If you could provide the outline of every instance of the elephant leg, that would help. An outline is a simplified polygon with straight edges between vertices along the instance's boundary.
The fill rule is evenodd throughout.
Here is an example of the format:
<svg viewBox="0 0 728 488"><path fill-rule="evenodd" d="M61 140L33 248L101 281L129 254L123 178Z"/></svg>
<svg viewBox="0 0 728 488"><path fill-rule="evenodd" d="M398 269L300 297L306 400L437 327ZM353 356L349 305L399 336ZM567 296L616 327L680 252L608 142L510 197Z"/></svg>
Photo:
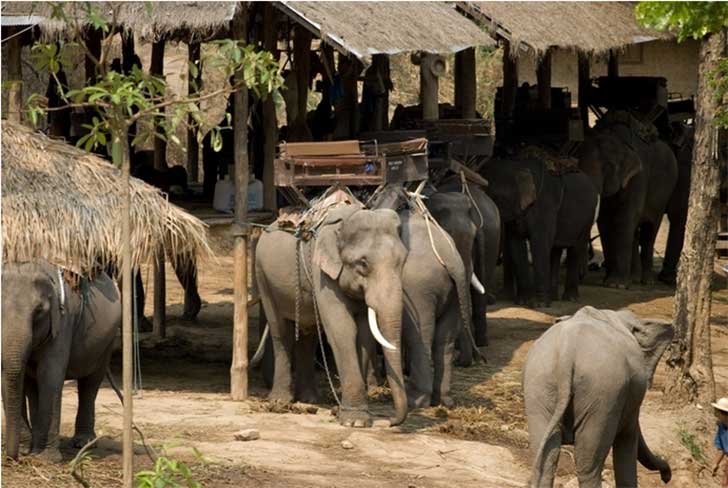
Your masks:
<svg viewBox="0 0 728 488"><path fill-rule="evenodd" d="M603 266L608 277L612 273L614 268L613 264L614 260L614 250L615 242L612 235L613 231L608 224L607 217L601 217L601 215L597 223L603 256Z"/></svg>
<svg viewBox="0 0 728 488"><path fill-rule="evenodd" d="M503 294L507 300L515 301L517 296L515 286L512 250L510 244L510 231L506 229L503 234L502 256L503 286Z"/></svg>
<svg viewBox="0 0 728 488"><path fill-rule="evenodd" d="M451 304L446 309L444 313L437 321L435 337L433 347L434 375L432 405L436 405L440 404L449 408L453 406L454 402L450 396L455 344L455 340L458 335L458 330L461 329L460 324L460 315L458 306L456 300L451 300Z"/></svg>
<svg viewBox="0 0 728 488"><path fill-rule="evenodd" d="M549 408L539 402L526 402L527 424L532 463L535 458L539 447L547 432L548 426L553 413L553 405ZM544 470L540 473L540 482L534 483L530 486L553 488L555 477L561 450L562 440L561 435L557 438L553 438L552 444L545 446L543 462L540 467Z"/></svg>
<svg viewBox="0 0 728 488"><path fill-rule="evenodd" d="M294 398L292 365L294 342L295 338L294 335L295 325L290 321L282 319L278 322L269 318L270 330L270 335L272 339L274 358L274 372L272 389L269 395L269 400L280 402L286 404L292 402Z"/></svg>
<svg viewBox="0 0 728 488"><path fill-rule="evenodd" d="M74 447L80 448L96 437L95 430L95 403L99 388L104 379L106 371L106 366L109 362L112 351L112 346L110 346L104 355L104 359L99 363L105 366L100 368L91 375L83 378L79 378L77 382L78 398L78 407L75 424L74 437L72 442Z"/></svg>
<svg viewBox="0 0 728 488"><path fill-rule="evenodd" d="M38 405L38 391L36 381L26 374L24 385L24 393L27 399L27 403L23 401L23 410L22 415L24 419L20 427L21 437L21 443L28 443L29 447L32 443L32 420L37 411Z"/></svg>
<svg viewBox="0 0 728 488"><path fill-rule="evenodd" d="M531 238L531 250L533 258L533 266L535 278L536 291L532 305L535 307L550 306L550 295L549 291L551 282L551 244L552 240L542 235Z"/></svg>
<svg viewBox="0 0 728 488"><path fill-rule="evenodd" d="M357 327L357 341L359 352L358 358L361 370L363 375L366 379L367 387L369 388L378 386L378 380L376 374L377 355L376 344L374 338L369 330L366 317L360 315L356 317Z"/></svg>
<svg viewBox="0 0 728 488"><path fill-rule="evenodd" d="M563 249L561 248L553 247L551 251L550 261L551 275L549 296L552 301L558 301L559 299L560 264L563 253Z"/></svg>
<svg viewBox="0 0 728 488"><path fill-rule="evenodd" d="M657 278L662 282L673 285L675 284L676 278L678 261L684 244L684 240L686 213L681 213L678 215L667 215L670 217L669 222L670 222L666 248L661 272Z"/></svg>
<svg viewBox="0 0 728 488"><path fill-rule="evenodd" d="M515 301L518 304L523 304L527 302L532 292L532 288L527 248L525 239L519 238L512 238L507 244L510 246L512 262L512 268L514 273L516 286Z"/></svg>
<svg viewBox="0 0 728 488"><path fill-rule="evenodd" d="M197 286L197 268L194 259L184 259L174 265L175 273L185 292L183 314L183 319L188 320L194 319L198 314L201 308L201 300Z"/></svg>
<svg viewBox="0 0 728 488"><path fill-rule="evenodd" d="M62 460L59 449L58 451L61 402L62 392L67 364L65 360L51 365L44 362L38 368L37 373L38 395L38 403L36 413L31 421L33 426L31 453L36 454L42 453L49 460L55 462Z"/></svg>
<svg viewBox="0 0 728 488"><path fill-rule="evenodd" d="M610 420L609 413L611 406L601 405L602 412L599 406L591 406L595 411L589 412L576 430L574 441L574 449L577 474L580 488L602 488L601 477L605 461L611 447L612 441L615 438L618 422Z"/></svg>
<svg viewBox="0 0 728 488"><path fill-rule="evenodd" d="M417 320L413 320L408 313L403 314L403 323L405 343L407 350L409 369L409 378L407 396L410 408L421 408L431 406L434 381L432 353L436 322L434 304L425 300L413 299L413 307ZM466 347L471 348L470 341Z"/></svg>
<svg viewBox="0 0 728 488"><path fill-rule="evenodd" d="M487 331L487 310L488 298L491 293L490 284L491 286L486 263L486 254L488 250L485 247L485 239L483 235L482 229L476 234L475 249L473 253L473 261L475 273L486 289L486 294L475 293L471 293L473 324L475 341L477 346L482 347L488 345ZM491 252L496 252L492 249Z"/></svg>
<svg viewBox="0 0 728 488"><path fill-rule="evenodd" d="M299 401L306 403L318 403L318 398L315 368L315 359L317 340L317 336L314 332L310 334L300 334L299 339L295 344L295 376L296 374L295 389L296 393L295 398Z"/></svg>
<svg viewBox="0 0 728 488"><path fill-rule="evenodd" d="M633 247L635 243L635 233L636 225L633 218L615 219L614 235L610 237L610 256L610 263L604 285L610 287L625 288L629 288L630 282L630 268L633 262Z"/></svg>
<svg viewBox="0 0 728 488"><path fill-rule="evenodd" d="M636 425L629 425L621 432L616 437L613 444L613 462L615 481L617 487L637 487L637 458L638 436L639 432Z"/></svg>
<svg viewBox="0 0 728 488"><path fill-rule="evenodd" d="M641 282L642 268L642 263L640 257L640 237L643 233L641 229L640 225L634 235L632 243L631 260L631 281L637 283Z"/></svg>
<svg viewBox="0 0 728 488"><path fill-rule="evenodd" d="M567 250L567 269L565 286L565 290L563 296L563 300L575 302L579 300L579 293L578 289L580 281L580 270L587 254L587 246L586 242L581 242L572 247Z"/></svg>
<svg viewBox="0 0 728 488"><path fill-rule="evenodd" d="M641 264L641 275L640 279L642 284L650 285L654 284L655 279L654 274L654 244L657 233L659 229L659 221L657 224L649 222L642 225L640 230Z"/></svg>

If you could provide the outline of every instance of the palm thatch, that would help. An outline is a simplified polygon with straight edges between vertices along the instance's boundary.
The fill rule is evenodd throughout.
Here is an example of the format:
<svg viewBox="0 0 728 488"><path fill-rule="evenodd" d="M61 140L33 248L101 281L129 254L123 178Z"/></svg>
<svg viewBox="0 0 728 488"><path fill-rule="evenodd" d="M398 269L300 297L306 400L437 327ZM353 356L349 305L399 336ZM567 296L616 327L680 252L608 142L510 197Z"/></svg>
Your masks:
<svg viewBox="0 0 728 488"><path fill-rule="evenodd" d="M325 2L288 1L274 3L278 8L298 22L306 26L324 41L344 52L355 56L367 65L371 55L380 53L393 54L402 52L423 51L434 53L446 53L459 51L474 46L492 45L493 41L475 24L462 16L451 5L444 2Z"/></svg>
<svg viewBox="0 0 728 488"><path fill-rule="evenodd" d="M636 21L634 12L635 2L571 2L549 1L547 2L458 2L457 7L483 25L494 37L509 40L514 48L510 52L516 58L524 48L530 48L539 56L552 47L574 50L596 55L603 55L614 49L622 49L631 44L660 39L672 39L673 36L639 26Z"/></svg>
<svg viewBox="0 0 728 488"><path fill-rule="evenodd" d="M120 170L101 158L15 123L2 121L2 228L3 262L18 262L42 258L82 273L90 273L99 266L119 263L122 246L122 175ZM194 256L211 256L205 224L167 201L161 192L137 179L131 178L131 241L133 266L151 262L160 245L172 259L187 259Z"/></svg>

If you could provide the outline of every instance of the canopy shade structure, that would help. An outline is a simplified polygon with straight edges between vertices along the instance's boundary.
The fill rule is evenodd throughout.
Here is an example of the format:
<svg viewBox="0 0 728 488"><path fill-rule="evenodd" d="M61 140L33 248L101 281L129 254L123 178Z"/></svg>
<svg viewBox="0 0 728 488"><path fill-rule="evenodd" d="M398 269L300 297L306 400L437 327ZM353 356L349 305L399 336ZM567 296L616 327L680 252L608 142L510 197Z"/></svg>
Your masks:
<svg viewBox="0 0 728 488"><path fill-rule="evenodd" d="M2 238L4 262L18 262L41 258L81 273L90 272L98 267L120 262L123 237L121 230L122 172L106 160L13 122L2 121ZM151 262L161 245L172 259L213 256L208 243L206 226L199 220L170 203L160 191L135 178L131 178L131 245L133 266Z"/></svg>
<svg viewBox="0 0 728 488"><path fill-rule="evenodd" d="M628 45L662 39L673 39L672 35L656 31L639 26L635 18L634 9L637 3L631 2L457 2L457 8L481 24L496 38L508 40L513 48L509 52L516 58L522 51L533 50L538 56L542 55L550 48L554 47L579 51L595 55L605 55L611 50L624 48Z"/></svg>
<svg viewBox="0 0 728 488"><path fill-rule="evenodd" d="M476 24L459 14L451 4L442 2L310 2L287 1L274 3L277 7L297 22L303 25L324 42L332 45L341 53L354 56L367 66L373 54L393 54L405 52L423 51L431 53L443 53L456 52L470 47L494 45L494 41Z"/></svg>

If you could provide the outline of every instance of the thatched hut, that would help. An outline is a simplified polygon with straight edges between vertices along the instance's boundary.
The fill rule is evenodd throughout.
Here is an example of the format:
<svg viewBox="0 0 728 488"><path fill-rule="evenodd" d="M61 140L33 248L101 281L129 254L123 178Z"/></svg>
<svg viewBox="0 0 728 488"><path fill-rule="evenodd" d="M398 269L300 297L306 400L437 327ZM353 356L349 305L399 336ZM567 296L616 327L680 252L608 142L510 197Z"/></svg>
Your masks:
<svg viewBox="0 0 728 488"><path fill-rule="evenodd" d="M3 262L23 261L38 258L43 258L80 272L88 272L100 264L115 264L120 261L123 237L121 230L122 172L107 161L73 146L55 140L19 124L6 121L2 125L2 228ZM161 192L139 180L131 178L131 212L132 232L130 236L133 266L150 263L161 247L175 259L213 255L207 241L206 226L200 221L167 201Z"/></svg>

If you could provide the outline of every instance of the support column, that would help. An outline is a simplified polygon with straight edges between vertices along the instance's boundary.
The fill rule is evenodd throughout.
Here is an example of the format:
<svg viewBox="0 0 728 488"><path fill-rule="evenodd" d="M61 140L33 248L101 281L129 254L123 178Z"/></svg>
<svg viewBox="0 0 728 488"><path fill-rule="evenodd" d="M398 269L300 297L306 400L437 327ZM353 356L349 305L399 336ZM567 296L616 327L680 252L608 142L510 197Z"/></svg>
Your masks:
<svg viewBox="0 0 728 488"><path fill-rule="evenodd" d="M199 178L199 145L197 138L196 130L188 129L187 136L187 166L188 180L191 182L198 182ZM200 42L191 42L188 46L188 62L196 66L198 71L194 77L192 72L188 72L188 94L200 91L201 86L202 76L202 67L200 63ZM188 118L190 127L195 122L191 115Z"/></svg>
<svg viewBox="0 0 728 488"><path fill-rule="evenodd" d="M387 129L389 125L389 92L391 88L390 65L389 55L385 54L378 54L373 56L373 62L377 68L377 72L381 78L383 86L383 93L377 98L375 106L374 123L374 131L382 131Z"/></svg>
<svg viewBox="0 0 728 488"><path fill-rule="evenodd" d="M164 251L160 249L157 253L153 268L154 282L154 291L153 330L155 335L159 337L166 337L166 279L165 258ZM164 78L163 67L165 44L165 40L160 40L153 43L152 48L150 68L150 74L157 77ZM158 170L166 170L166 142L158 137L154 137L154 167ZM154 128L157 131L161 130L158 126Z"/></svg>
<svg viewBox="0 0 728 488"><path fill-rule="evenodd" d="M423 120L437 120L439 117L438 94L439 88L439 81L436 72L436 63L442 62L441 58L436 55L428 53L422 53L420 57L420 97L423 113Z"/></svg>
<svg viewBox="0 0 728 488"><path fill-rule="evenodd" d="M101 54L101 50L102 30L89 28L86 31L85 43L90 53L98 60ZM95 84L98 74L96 71L96 65L90 57L85 56L85 77L87 81L87 84Z"/></svg>
<svg viewBox="0 0 728 488"><path fill-rule="evenodd" d="M246 399L248 395L248 317L247 308L248 286L247 254L248 246L247 208L248 200L248 143L247 139L248 89L244 87L234 93L234 115L233 122L235 181L235 201L234 224L235 241L234 246L234 295L233 356L230 371L231 393L232 399L238 401ZM243 3L232 21L232 38L239 41L245 41L247 37L248 6ZM243 81L243 74L240 70L234 74L236 84Z"/></svg>
<svg viewBox="0 0 728 488"><path fill-rule="evenodd" d="M613 78L619 77L619 71L618 56L616 51L610 49L610 53L608 63L608 77Z"/></svg>
<svg viewBox="0 0 728 488"><path fill-rule="evenodd" d="M551 50L547 50L540 61L538 62L537 71L539 105L542 110L549 110L551 107L551 80L552 76L551 61L552 54Z"/></svg>
<svg viewBox="0 0 728 488"><path fill-rule="evenodd" d="M511 56L511 49L510 42L505 41L503 52L503 79L502 102L501 112L503 117L507 119L512 118L515 107L515 103L518 84L518 70L517 59Z"/></svg>
<svg viewBox="0 0 728 488"><path fill-rule="evenodd" d="M361 66L358 60L346 56L339 53L338 60L337 70L342 79L342 85L343 97L335 104L336 122L336 126L334 134L334 139L355 138L359 132L358 99L358 77Z"/></svg>
<svg viewBox="0 0 728 488"><path fill-rule="evenodd" d="M580 52L578 54L578 104L585 133L589 127L588 95L590 88L590 60L587 54Z"/></svg>
<svg viewBox="0 0 728 488"><path fill-rule="evenodd" d="M276 189L274 183L274 162L278 137L278 127L275 104L272 95L263 100L263 110L264 154L263 180L264 192L264 208L275 213L277 209ZM279 55L277 48L277 27L275 7L269 3L265 3L263 13L263 48L272 53L278 61Z"/></svg>
<svg viewBox="0 0 728 488"><path fill-rule="evenodd" d="M16 35L8 41L8 89L8 105L6 113L8 120L15 122L20 123L22 119L22 75L21 52L22 47L21 42L20 35ZM13 29L9 34L13 35L17 33L17 29Z"/></svg>
<svg viewBox="0 0 728 488"><path fill-rule="evenodd" d="M304 141L310 141L312 138L306 123L309 77L310 79L310 61L312 38L312 34L304 26L296 25L294 29L293 54L293 68L296 78L296 84L298 92L297 97L297 115L292 128L289 120L289 129L295 136L291 140Z"/></svg>
<svg viewBox="0 0 728 488"><path fill-rule="evenodd" d="M476 69L475 48L470 48L457 52L455 56L455 91L454 95L456 107L460 109L462 114L462 119L474 119L476 116L476 98L477 94L476 81Z"/></svg>
<svg viewBox="0 0 728 488"><path fill-rule="evenodd" d="M135 60L135 48L134 37L133 32L122 32L121 36L122 40L122 65L124 73L130 73Z"/></svg>

